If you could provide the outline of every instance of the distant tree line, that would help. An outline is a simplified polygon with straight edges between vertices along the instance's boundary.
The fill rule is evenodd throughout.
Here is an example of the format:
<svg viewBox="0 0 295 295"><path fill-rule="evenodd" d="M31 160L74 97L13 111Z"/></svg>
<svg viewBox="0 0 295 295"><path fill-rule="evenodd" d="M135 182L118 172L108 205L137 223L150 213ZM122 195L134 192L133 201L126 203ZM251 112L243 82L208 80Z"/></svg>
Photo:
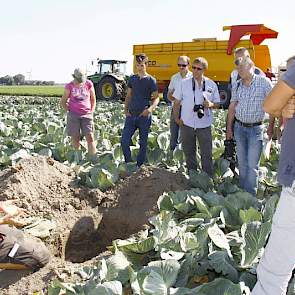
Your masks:
<svg viewBox="0 0 295 295"><path fill-rule="evenodd" d="M54 81L50 81L32 80L26 80L24 75L20 74L18 74L14 76L7 75L2 77L0 77L0 85L54 85L55 83Z"/></svg>

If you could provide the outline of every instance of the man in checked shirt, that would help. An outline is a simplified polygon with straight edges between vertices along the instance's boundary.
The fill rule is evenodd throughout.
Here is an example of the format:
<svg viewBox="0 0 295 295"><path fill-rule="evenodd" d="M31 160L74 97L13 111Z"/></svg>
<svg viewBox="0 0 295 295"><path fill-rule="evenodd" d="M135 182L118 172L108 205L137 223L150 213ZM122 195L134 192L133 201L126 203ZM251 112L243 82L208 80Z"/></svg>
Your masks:
<svg viewBox="0 0 295 295"><path fill-rule="evenodd" d="M241 79L237 83L232 92L232 96L228 112L226 138L228 141L234 137L236 141L237 154L239 167L239 174L240 186L245 190L255 196L256 196L258 184L258 174L259 162L263 146L263 132L264 130L263 121L265 114L263 107L263 103L265 98L271 90L272 86L270 80L265 77L257 75L254 73L255 67L253 61L248 57L238 57L235 61L236 68Z"/></svg>

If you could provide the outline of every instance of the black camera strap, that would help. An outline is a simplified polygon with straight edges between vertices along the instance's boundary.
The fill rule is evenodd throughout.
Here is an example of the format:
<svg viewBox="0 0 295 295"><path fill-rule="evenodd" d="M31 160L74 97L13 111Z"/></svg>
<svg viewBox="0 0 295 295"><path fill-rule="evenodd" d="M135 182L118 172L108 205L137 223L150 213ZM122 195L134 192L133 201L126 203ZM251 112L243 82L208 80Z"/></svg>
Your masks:
<svg viewBox="0 0 295 295"><path fill-rule="evenodd" d="M194 96L194 105L196 105L195 91L196 85L194 77L192 77L192 88ZM204 92L205 90L205 78L203 81L202 91Z"/></svg>

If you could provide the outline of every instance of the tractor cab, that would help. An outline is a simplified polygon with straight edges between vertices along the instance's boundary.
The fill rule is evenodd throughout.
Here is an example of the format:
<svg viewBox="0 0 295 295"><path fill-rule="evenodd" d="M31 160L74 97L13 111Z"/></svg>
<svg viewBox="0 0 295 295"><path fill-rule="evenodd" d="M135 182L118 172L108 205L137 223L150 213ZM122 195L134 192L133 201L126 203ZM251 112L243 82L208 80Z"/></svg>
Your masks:
<svg viewBox="0 0 295 295"><path fill-rule="evenodd" d="M126 74L126 61L112 60L98 60L97 65L97 73L99 74L103 74L112 73L124 75Z"/></svg>
<svg viewBox="0 0 295 295"><path fill-rule="evenodd" d="M97 68L96 72L88 77L93 83L95 87L96 95L97 99L119 99L124 100L126 92L126 65L127 61L113 60L103 60L97 59ZM92 66L94 63L92 61Z"/></svg>

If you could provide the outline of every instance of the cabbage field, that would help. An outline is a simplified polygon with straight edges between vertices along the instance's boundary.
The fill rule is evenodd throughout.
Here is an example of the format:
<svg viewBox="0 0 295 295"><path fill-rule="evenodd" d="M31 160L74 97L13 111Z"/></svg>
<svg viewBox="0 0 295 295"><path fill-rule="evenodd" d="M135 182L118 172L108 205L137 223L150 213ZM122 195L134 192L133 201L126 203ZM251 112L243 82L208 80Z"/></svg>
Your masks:
<svg viewBox="0 0 295 295"><path fill-rule="evenodd" d="M169 149L169 131L170 109L165 105L161 105L155 113L148 143L147 165L182 172L190 183L190 189L176 192L164 192L159 198L157 204L158 211L149 218L149 227L125 240L117 239L109 247L113 254L97 261L95 266L85 266L79 270L80 280L71 281L53 280L45 292L49 294L98 294L118 295L125 294L186 295L190 294L205 295L228 295L249 294L256 281L255 270L271 229L271 221L278 199L280 188L275 181L278 161L279 145L274 142L269 160L262 158L261 162L259 191L257 200L239 188L237 176L229 168L230 163L221 157L224 151L223 141L225 136L225 111L216 111L213 132L214 179L210 179L207 175L199 171L194 171L188 174L184 167L184 156L180 147L172 153ZM119 102L98 102L95 115L95 135L98 152L94 157L87 157L84 141L81 151L73 151L64 130L65 117L56 98L26 97L14 97L2 96L0 100L0 164L1 170L14 164L20 159L36 154L51 157L69 166L75 171L77 180L81 185L106 191L136 171L135 163L125 164L120 147L120 138L124 122L123 107ZM133 142L132 153L135 158L138 149L136 135ZM295 282L291 281L288 294L295 294L294 288Z"/></svg>

